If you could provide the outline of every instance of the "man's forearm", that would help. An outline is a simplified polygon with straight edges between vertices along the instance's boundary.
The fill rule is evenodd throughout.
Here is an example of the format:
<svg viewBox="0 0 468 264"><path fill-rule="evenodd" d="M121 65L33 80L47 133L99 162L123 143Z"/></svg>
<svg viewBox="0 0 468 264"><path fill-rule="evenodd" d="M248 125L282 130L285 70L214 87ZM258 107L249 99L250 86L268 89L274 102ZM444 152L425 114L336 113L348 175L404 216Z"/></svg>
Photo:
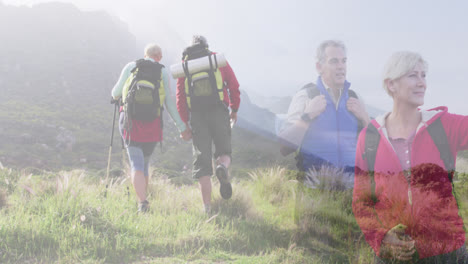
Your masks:
<svg viewBox="0 0 468 264"><path fill-rule="evenodd" d="M279 137L283 140L287 142L296 146L300 145L307 130L310 124L306 122L301 119L298 120L290 124L284 129L280 132Z"/></svg>

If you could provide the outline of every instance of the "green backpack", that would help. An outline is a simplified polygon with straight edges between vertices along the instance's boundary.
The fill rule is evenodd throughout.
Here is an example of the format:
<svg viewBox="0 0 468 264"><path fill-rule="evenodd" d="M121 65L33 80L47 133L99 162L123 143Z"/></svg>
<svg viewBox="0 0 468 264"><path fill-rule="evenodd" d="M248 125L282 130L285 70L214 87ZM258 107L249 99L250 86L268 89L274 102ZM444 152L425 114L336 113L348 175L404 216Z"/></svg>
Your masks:
<svg viewBox="0 0 468 264"><path fill-rule="evenodd" d="M185 79L185 90L188 108L192 111L204 111L213 109L213 106L224 100L224 85L220 71L216 60L216 56L212 56L212 52L202 45L196 44L198 45L191 46L186 49L183 54L183 68L187 77ZM203 71L190 74L188 70L188 61L202 57L208 57L210 64L210 69Z"/></svg>
<svg viewBox="0 0 468 264"><path fill-rule="evenodd" d="M159 117L160 117L165 96L164 88L162 84L162 68L165 67L157 62L154 62L149 60L141 59L136 62L136 67L131 72L131 74L126 81L123 88L123 107L126 119L126 124L130 124L129 120L152 121Z"/></svg>

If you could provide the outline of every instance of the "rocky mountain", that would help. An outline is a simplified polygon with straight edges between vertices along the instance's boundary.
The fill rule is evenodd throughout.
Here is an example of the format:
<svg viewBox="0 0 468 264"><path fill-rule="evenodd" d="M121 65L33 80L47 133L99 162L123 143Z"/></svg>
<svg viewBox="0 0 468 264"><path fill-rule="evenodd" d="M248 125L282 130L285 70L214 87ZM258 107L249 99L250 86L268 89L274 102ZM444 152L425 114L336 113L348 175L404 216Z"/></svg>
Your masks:
<svg viewBox="0 0 468 264"><path fill-rule="evenodd" d="M109 103L110 91L122 68L135 54L135 38L124 23L104 12L82 12L71 4L57 3L38 4L31 8L0 5L0 31L2 46L0 50L0 134L2 138L0 142L0 160L3 164L24 166L55 167L74 164L82 160L93 160L97 154L93 154L105 145L103 129L110 131L112 107Z"/></svg>
<svg viewBox="0 0 468 264"><path fill-rule="evenodd" d="M35 5L31 8L2 6L0 10L0 32L2 36L2 43L0 69L2 91L7 94L8 99L15 99L54 102L58 99L68 103L80 104L80 100L85 99L94 103L99 103L101 98L108 96L109 89L124 63L133 57L135 46L135 38L122 22L104 12L82 12L72 5L58 2Z"/></svg>
<svg viewBox="0 0 468 264"><path fill-rule="evenodd" d="M288 108L292 98L292 96L268 96L255 92L255 90L249 89L248 92L249 97L252 102L261 107L267 109L276 114L286 114L288 110Z"/></svg>
<svg viewBox="0 0 468 264"><path fill-rule="evenodd" d="M251 101L247 92L241 90L241 106L239 109L237 126L244 129L267 138L275 140L278 123L278 119L277 115L268 109L259 106Z"/></svg>

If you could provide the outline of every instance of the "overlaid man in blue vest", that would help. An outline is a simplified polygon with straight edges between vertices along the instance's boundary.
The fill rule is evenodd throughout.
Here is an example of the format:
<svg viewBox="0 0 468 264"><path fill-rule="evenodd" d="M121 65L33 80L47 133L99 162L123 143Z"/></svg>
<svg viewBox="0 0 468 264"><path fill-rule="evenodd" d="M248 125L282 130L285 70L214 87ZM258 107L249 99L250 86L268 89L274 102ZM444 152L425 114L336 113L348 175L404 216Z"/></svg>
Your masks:
<svg viewBox="0 0 468 264"><path fill-rule="evenodd" d="M317 81L306 85L295 94L289 107L287 120L279 136L286 145L297 149L298 169L307 172L316 172L326 167L336 168L344 171L343 175L347 175L345 181L347 186L351 188L353 183L356 145L358 133L362 127L366 126L370 120L363 103L357 97L355 92L350 89L350 83L346 80L347 60L345 45L340 41L328 40L321 43L317 50L316 68L319 74ZM306 179L311 175L306 173ZM282 154L286 154L282 148Z"/></svg>

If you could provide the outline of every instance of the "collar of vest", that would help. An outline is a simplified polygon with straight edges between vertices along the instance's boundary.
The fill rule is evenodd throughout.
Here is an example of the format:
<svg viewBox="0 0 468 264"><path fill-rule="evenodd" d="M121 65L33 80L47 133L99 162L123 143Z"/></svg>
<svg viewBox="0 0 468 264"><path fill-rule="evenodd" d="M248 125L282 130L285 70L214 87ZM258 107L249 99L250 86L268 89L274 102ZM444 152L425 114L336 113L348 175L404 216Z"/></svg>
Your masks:
<svg viewBox="0 0 468 264"><path fill-rule="evenodd" d="M326 88L321 78L321 76L319 76L316 83L318 90L322 93L320 94L324 94L328 93ZM342 94L343 94L347 93L350 87L351 83L346 80L345 81Z"/></svg>

